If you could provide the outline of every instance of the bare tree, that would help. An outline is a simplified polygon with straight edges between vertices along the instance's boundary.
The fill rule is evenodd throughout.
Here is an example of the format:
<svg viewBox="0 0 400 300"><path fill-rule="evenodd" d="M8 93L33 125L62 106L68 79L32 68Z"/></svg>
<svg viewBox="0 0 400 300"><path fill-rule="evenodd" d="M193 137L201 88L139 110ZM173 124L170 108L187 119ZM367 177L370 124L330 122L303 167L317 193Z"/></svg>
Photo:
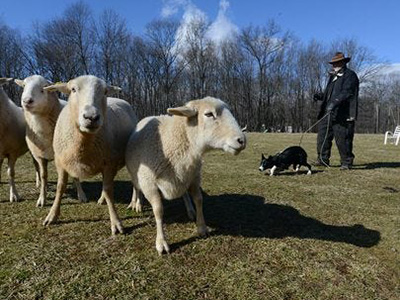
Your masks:
<svg viewBox="0 0 400 300"><path fill-rule="evenodd" d="M62 17L43 24L35 24L34 33L31 37L32 51L37 64L37 69L43 75L54 81L67 80L80 75L91 73L91 68L93 56L93 49L95 42L93 35L93 29L91 21L91 13L89 8L82 1L72 5L67 9Z"/></svg>
<svg viewBox="0 0 400 300"><path fill-rule="evenodd" d="M101 15L96 27L96 32L97 50L95 54L96 73L110 83L121 86L125 84L124 79L127 71L128 59L127 59L131 38L130 34L127 28L125 20L115 12L111 10L106 10Z"/></svg>
<svg viewBox="0 0 400 300"><path fill-rule="evenodd" d="M1 77L13 77L17 78L22 77L26 74L27 70L26 69L27 64L24 41L19 32L0 22L0 73ZM9 85L4 87L11 99L18 103L20 98L20 90L13 85Z"/></svg>
<svg viewBox="0 0 400 300"><path fill-rule="evenodd" d="M202 19L194 19L187 25L187 29L185 33L181 38L183 39L182 55L186 65L185 79L190 89L190 98L201 98L207 95L211 95L216 93L215 85L217 81L215 77L215 73L217 65L216 50L214 43L206 36L208 27L209 24Z"/></svg>
<svg viewBox="0 0 400 300"><path fill-rule="evenodd" d="M262 114L266 116L267 127L272 120L271 107L271 103L274 92L270 87L271 87L268 80L268 69L274 61L279 53L283 48L288 38L288 34L279 37L280 29L275 22L271 21L266 25L268 26L260 27L249 26L243 29L239 40L243 48L248 54L248 59L252 60L255 66L257 81L257 86L255 87L257 91L257 97L254 104L256 111L257 124L256 127L258 130L261 126L261 122Z"/></svg>

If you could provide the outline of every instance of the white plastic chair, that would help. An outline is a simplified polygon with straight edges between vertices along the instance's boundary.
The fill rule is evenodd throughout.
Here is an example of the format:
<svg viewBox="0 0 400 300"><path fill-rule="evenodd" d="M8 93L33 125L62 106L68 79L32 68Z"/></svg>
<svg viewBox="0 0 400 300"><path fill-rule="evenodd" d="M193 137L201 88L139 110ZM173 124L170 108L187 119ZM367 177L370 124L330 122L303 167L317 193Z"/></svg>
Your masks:
<svg viewBox="0 0 400 300"><path fill-rule="evenodd" d="M400 138L400 125L399 125L395 128L394 132L388 131L385 132L385 135L384 144L387 144L388 140L395 144L396 145L398 145Z"/></svg>

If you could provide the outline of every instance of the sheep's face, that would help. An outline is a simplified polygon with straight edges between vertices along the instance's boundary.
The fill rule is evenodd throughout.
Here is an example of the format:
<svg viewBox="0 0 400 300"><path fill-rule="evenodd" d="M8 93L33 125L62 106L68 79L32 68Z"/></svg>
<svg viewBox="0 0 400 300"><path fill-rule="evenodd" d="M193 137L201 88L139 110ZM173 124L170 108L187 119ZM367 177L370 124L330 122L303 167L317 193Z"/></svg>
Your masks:
<svg viewBox="0 0 400 300"><path fill-rule="evenodd" d="M68 88L70 92L69 100L71 107L74 112L74 117L80 131L84 133L95 133L100 129L104 122L106 110L107 100L106 94L107 92L107 87L104 81L93 76L82 76L68 82Z"/></svg>
<svg viewBox="0 0 400 300"><path fill-rule="evenodd" d="M246 138L234 117L225 103L218 99L207 97L207 98L192 101L186 104L181 111L187 110L186 115L188 118L188 126L191 127L196 126L198 135L196 141L200 146L206 150L217 149L221 149L232 154L236 155L246 147ZM175 114L176 110L181 108L169 109L168 112Z"/></svg>
<svg viewBox="0 0 400 300"><path fill-rule="evenodd" d="M94 134L101 128L104 122L107 108L107 94L111 94L121 90L117 87L109 86L102 80L94 76L88 75L78 77L66 83L59 83L45 88L45 90L57 90L64 93L69 94L68 105L72 113L72 117L78 128L82 133Z"/></svg>
<svg viewBox="0 0 400 300"><path fill-rule="evenodd" d="M15 82L19 85L24 88L21 99L21 104L25 111L29 111L33 113L45 113L50 103L49 101L54 101L57 97L50 98L49 95L52 92L44 90L45 87L50 85L51 83L41 76L39 75L34 75L22 80L15 79Z"/></svg>

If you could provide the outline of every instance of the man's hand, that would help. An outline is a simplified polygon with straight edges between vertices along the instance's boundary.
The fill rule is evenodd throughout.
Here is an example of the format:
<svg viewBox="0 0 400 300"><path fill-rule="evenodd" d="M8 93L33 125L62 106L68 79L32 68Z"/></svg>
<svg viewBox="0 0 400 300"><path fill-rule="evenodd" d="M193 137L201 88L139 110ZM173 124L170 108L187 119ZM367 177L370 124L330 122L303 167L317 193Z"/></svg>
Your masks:
<svg viewBox="0 0 400 300"><path fill-rule="evenodd" d="M334 102L330 102L326 107L326 111L327 113L331 113L332 111L335 107L336 106Z"/></svg>
<svg viewBox="0 0 400 300"><path fill-rule="evenodd" d="M315 93L313 96L313 100L316 101L321 101L323 98L323 93Z"/></svg>

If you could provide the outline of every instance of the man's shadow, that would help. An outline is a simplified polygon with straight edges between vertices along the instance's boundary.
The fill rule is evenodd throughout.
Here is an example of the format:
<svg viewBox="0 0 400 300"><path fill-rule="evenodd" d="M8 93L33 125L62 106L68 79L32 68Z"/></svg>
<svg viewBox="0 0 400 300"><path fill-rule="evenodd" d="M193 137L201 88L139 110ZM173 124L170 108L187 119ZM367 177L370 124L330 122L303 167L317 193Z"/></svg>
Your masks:
<svg viewBox="0 0 400 300"><path fill-rule="evenodd" d="M265 199L259 196L244 194L225 194L214 196L204 196L204 213L207 225L212 228L212 235L243 236L245 237L279 239L287 237L294 237L304 239L313 239L351 244L360 247L371 247L378 244L380 240L380 232L372 229L365 228L363 225L357 224L351 226L326 224L314 218L302 215L297 209L287 205L273 204L265 203ZM185 222L189 222L182 200L174 200L175 203L165 203L165 208L164 219L166 223ZM172 249L177 248L190 243L197 238L193 238L171 245Z"/></svg>
<svg viewBox="0 0 400 300"><path fill-rule="evenodd" d="M400 166L400 162L371 162L373 163L362 164L358 164L353 166L354 169L371 169L390 168L399 168Z"/></svg>

